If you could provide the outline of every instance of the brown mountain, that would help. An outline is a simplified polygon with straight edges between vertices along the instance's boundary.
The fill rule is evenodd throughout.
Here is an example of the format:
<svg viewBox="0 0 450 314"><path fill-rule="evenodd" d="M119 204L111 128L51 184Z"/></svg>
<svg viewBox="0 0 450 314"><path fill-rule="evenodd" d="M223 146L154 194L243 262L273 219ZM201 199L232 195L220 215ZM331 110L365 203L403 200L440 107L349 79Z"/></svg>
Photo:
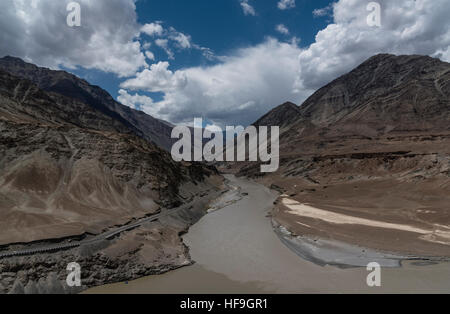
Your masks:
<svg viewBox="0 0 450 314"><path fill-rule="evenodd" d="M169 123L152 117L140 111L135 110L121 104L116 101L104 90L97 86L93 86L86 81L64 71L56 71L41 67L25 62L18 58L8 56L0 59L0 69L13 75L30 81L37 85L41 90L59 94L85 104L122 124L135 134L148 140L169 151L171 147L172 141L170 138L173 126Z"/></svg>
<svg viewBox="0 0 450 314"><path fill-rule="evenodd" d="M82 234L86 232L97 233L103 230L155 212L160 206L171 207L181 204L194 195L212 187L209 183L199 184L214 172L200 165L175 163L169 154L147 139L153 137L148 133L140 137L144 131L139 125L149 121L165 124L148 116L128 110L115 102L102 90L64 72L56 72L38 68L15 59L5 58L0 69L0 230L0 245L15 242L27 242ZM134 125L131 117L140 120ZM151 130L158 132L154 124ZM13 73L5 71L5 67Z"/></svg>
<svg viewBox="0 0 450 314"><path fill-rule="evenodd" d="M332 82L318 91L301 106L300 114L302 118L323 129L330 128L325 135L331 136L347 134L352 135L375 136L382 134L417 131L435 131L450 130L450 113L448 105L450 93L450 86L448 82L450 75L449 64L430 57L418 56L395 56L383 54L371 58L354 70Z"/></svg>
<svg viewBox="0 0 450 314"><path fill-rule="evenodd" d="M253 125L256 126L281 126L279 127L289 126L297 121L301 115L300 107L291 102L287 102L272 110L268 113L256 121Z"/></svg>
<svg viewBox="0 0 450 314"><path fill-rule="evenodd" d="M427 56L398 56L382 54L371 58L349 73L342 76L319 90L298 107L290 103L281 105L256 122L256 125L281 125L280 145L281 163L279 171L275 174L263 176L261 180L282 190L296 202L311 205L330 212L330 217L339 218L336 222L314 214L293 210L282 204L283 198L274 214L276 219L297 234L317 236L345 241L389 251L400 251L413 254L450 256L450 130L450 64ZM240 167L240 174L260 178L259 165L247 164ZM360 218L378 222L372 226L349 222L353 220L361 222ZM396 223L400 226L380 227L378 223Z"/></svg>

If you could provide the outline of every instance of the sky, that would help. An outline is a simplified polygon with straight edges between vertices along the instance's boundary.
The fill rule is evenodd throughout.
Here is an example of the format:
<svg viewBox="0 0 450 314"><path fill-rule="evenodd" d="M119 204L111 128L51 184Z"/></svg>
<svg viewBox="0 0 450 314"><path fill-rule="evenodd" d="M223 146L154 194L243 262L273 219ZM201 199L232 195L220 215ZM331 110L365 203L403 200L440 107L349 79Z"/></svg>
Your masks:
<svg viewBox="0 0 450 314"><path fill-rule="evenodd" d="M176 124L191 125L195 117L203 117L215 125L248 125L273 108L287 101L300 104L316 90L378 53L409 54L423 54L450 62L450 0L382 0L376 1L354 0L95 0L3 0L0 15L0 56L11 55L42 66L69 71L106 90L116 99L123 104ZM80 10L80 27L67 24L67 16L75 11L66 9L70 2L78 2Z"/></svg>

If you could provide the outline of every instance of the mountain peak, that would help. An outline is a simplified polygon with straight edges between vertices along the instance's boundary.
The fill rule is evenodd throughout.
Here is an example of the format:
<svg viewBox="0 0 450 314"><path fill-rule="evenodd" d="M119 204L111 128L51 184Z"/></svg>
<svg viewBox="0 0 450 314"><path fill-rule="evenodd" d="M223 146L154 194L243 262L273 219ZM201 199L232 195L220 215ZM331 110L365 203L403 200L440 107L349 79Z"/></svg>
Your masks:
<svg viewBox="0 0 450 314"><path fill-rule="evenodd" d="M315 136L319 138L360 137L371 138L386 134L413 132L448 131L450 123L450 64L429 56L413 55L406 55L378 54L368 59L350 72L336 79L320 89L311 96L299 107L289 101L277 107L255 122L254 126L280 126L285 133L297 136Z"/></svg>
<svg viewBox="0 0 450 314"><path fill-rule="evenodd" d="M11 61L20 61L24 62L21 58L15 57L8 55L6 56L5 56L1 58L0 59L0 60Z"/></svg>
<svg viewBox="0 0 450 314"><path fill-rule="evenodd" d="M38 68L36 65L29 63L20 58L8 55L0 59L0 63L4 68L7 64L10 67L14 66L18 66L22 67L26 66L31 67L35 69Z"/></svg>
<svg viewBox="0 0 450 314"><path fill-rule="evenodd" d="M275 108L264 116L254 123L255 126L282 126L291 122L299 118L300 114L300 110L298 106L291 102L286 102L281 105Z"/></svg>
<svg viewBox="0 0 450 314"><path fill-rule="evenodd" d="M279 106L278 108L284 108L288 109L288 108L296 110L297 108L298 110L298 106L297 105L293 103L288 101L289 102L286 102Z"/></svg>
<svg viewBox="0 0 450 314"><path fill-rule="evenodd" d="M423 130L431 128L441 128L448 123L447 118L450 93L450 86L445 83L449 80L450 70L450 64L432 57L417 55L399 55L379 54L368 59L352 71L342 76L320 89L304 102L300 109L303 116L316 126L325 127L344 125L346 129L360 130L364 128L371 134L376 134L390 130L410 130L418 128Z"/></svg>
<svg viewBox="0 0 450 314"><path fill-rule="evenodd" d="M374 67L391 66L395 65L398 66L402 66L407 65L411 67L418 67L427 64L435 64L444 63L440 59L429 57L431 56L417 55L395 55L391 54L381 53L371 57L365 61L354 70L355 71L359 69L370 68Z"/></svg>
<svg viewBox="0 0 450 314"><path fill-rule="evenodd" d="M123 105L114 100L109 93L97 86L90 85L87 81L65 71L57 71L37 66L15 57L7 56L0 59L0 69L17 77L31 81L44 91L58 94L69 97L87 105L118 122L137 135L150 141L167 150L170 150L172 141L171 136L172 126L167 122L156 119L146 114Z"/></svg>

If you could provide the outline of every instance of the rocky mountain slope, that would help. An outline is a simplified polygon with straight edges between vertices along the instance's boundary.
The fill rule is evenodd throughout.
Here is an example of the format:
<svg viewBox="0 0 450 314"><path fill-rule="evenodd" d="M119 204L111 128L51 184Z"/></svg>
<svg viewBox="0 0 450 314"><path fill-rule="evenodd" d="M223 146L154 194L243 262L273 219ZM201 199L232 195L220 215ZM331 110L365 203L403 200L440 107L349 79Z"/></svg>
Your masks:
<svg viewBox="0 0 450 314"><path fill-rule="evenodd" d="M171 138L172 124L152 117L140 111L135 110L121 104L116 101L104 90L97 86L93 86L86 81L64 71L54 71L46 68L38 67L32 64L25 62L21 59L8 56L0 59L0 69L13 75L33 82L36 86L45 91L54 93L68 97L86 105L121 123L135 134L152 142L170 152L172 142Z"/></svg>
<svg viewBox="0 0 450 314"><path fill-rule="evenodd" d="M116 103L107 93L68 73L39 68L18 59L8 57L0 60L0 256L4 253L9 256L0 258L0 293L51 293L76 292L95 285L135 279L145 275L162 273L191 263L189 252L179 236L206 212L208 202L222 191L222 179L214 168L198 164L174 162L169 153L154 143L164 144L170 125ZM112 231L159 212L164 217L119 234L113 238L91 241L97 235ZM83 268L83 288L71 289L65 283L67 264L76 261ZM8 255L12 252L44 249L56 244L67 248L57 251L47 250L27 256ZM71 246L76 242L83 243L77 246Z"/></svg>
<svg viewBox="0 0 450 314"><path fill-rule="evenodd" d="M133 129L113 111L109 111L102 107L95 107L84 99L68 92L68 96L44 90L30 81L0 70L0 229L0 244L15 242L27 242L50 238L77 235L87 232L98 232L104 228L126 222L135 217L141 217L154 212L161 206L173 207L185 201L180 188L185 184L195 185L214 172L202 166L187 164L181 165L172 161L171 156L154 144L136 135Z"/></svg>
<svg viewBox="0 0 450 314"><path fill-rule="evenodd" d="M448 83L450 76L449 64L430 57L420 56L397 56L382 54L371 58L349 73L337 79L320 89L309 98L299 107L291 103L284 104L276 108L255 123L257 125L274 125L285 126L286 133L307 129L314 136L325 138L348 136L369 137L405 132L450 131L450 112L448 106L450 87ZM305 136L298 136L298 140L304 140Z"/></svg>
<svg viewBox="0 0 450 314"><path fill-rule="evenodd" d="M378 228L349 223L340 224L313 217L303 211L290 209L282 204L282 198L274 215L278 221L287 226L295 233L332 238L380 249L426 255L450 255L450 129L450 64L425 56L397 56L382 54L371 58L349 73L335 80L319 90L298 107L290 103L282 105L257 121L254 125L280 125L280 143L281 165L277 173L261 177L258 164L238 165L240 174L259 178L293 198L286 203L312 204L319 208L346 215L345 221L350 221L356 217L416 227L429 231L424 234L400 231L395 229Z"/></svg>

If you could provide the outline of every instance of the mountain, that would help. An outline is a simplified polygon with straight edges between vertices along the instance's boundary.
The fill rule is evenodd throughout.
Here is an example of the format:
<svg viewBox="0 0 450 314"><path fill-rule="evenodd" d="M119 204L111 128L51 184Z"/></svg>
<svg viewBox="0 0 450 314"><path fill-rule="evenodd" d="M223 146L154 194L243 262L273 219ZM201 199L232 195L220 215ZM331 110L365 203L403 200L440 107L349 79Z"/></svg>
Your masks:
<svg viewBox="0 0 450 314"><path fill-rule="evenodd" d="M0 229L0 245L19 242L27 242L92 233L98 233L107 228L126 223L135 218L140 218L158 211L161 207L170 208L184 203L195 195L213 187L208 181L208 177L215 174L215 170L196 164L174 162L168 153L147 139L153 136L148 132L142 136L145 129L140 124L146 121L156 122L150 127L154 133L168 125L155 119L127 109L117 103L100 88L91 86L86 82L64 72L54 72L27 64L16 59L4 58L0 70ZM135 127L131 116L138 120Z"/></svg>
<svg viewBox="0 0 450 314"><path fill-rule="evenodd" d="M171 137L171 133L173 126L169 123L152 117L146 114L123 105L114 100L106 91L97 86L90 85L88 82L64 71L56 71L41 67L25 62L18 58L8 56L0 59L0 69L18 77L29 80L35 84L42 90L62 95L78 101L87 105L109 117L121 123L132 132L137 135L144 138L169 151L172 143Z"/></svg>
<svg viewBox="0 0 450 314"><path fill-rule="evenodd" d="M298 106L291 102L287 102L277 107L256 121L253 125L257 127L260 126L280 126L281 128L284 126L288 126L293 123L297 121L301 114Z"/></svg>
<svg viewBox="0 0 450 314"><path fill-rule="evenodd" d="M343 129L348 135L357 135L376 136L380 134L414 131L433 131L450 130L450 113L448 109L448 102L450 94L450 86L448 82L450 75L449 64L430 57L420 56L397 56L382 54L371 58L349 73L341 77L322 88L304 102L300 109L301 120L307 120L321 128L330 128L326 135L332 135L338 131L340 137Z"/></svg>
<svg viewBox="0 0 450 314"><path fill-rule="evenodd" d="M346 140L358 141L373 140L388 136L392 137L416 134L437 134L450 131L450 111L449 107L450 95L450 64L427 56L399 56L380 54L369 59L349 73L342 76L320 89L299 106L289 102L277 107L254 123L254 125L277 125L281 127L281 144L291 153L305 150L323 151L337 142L341 144ZM355 141L349 146L343 145L339 151L354 150Z"/></svg>
<svg viewBox="0 0 450 314"><path fill-rule="evenodd" d="M299 106L289 103L279 106L257 121L255 125L280 125L280 167L277 173L262 175L258 164L247 163L236 165L238 174L256 178L291 197L290 201L281 198L273 214L274 219L296 234L330 238L382 250L431 256L450 256L450 137L450 64L430 57L417 55L403 56L381 54L370 58L352 71L338 78L320 89ZM328 218L320 218L310 211L301 213L284 204L307 204L330 212ZM391 223L392 228L378 228L349 223L332 223L331 217L337 217L343 221L373 220L376 227L380 223ZM400 231L413 227L425 230L421 233Z"/></svg>

